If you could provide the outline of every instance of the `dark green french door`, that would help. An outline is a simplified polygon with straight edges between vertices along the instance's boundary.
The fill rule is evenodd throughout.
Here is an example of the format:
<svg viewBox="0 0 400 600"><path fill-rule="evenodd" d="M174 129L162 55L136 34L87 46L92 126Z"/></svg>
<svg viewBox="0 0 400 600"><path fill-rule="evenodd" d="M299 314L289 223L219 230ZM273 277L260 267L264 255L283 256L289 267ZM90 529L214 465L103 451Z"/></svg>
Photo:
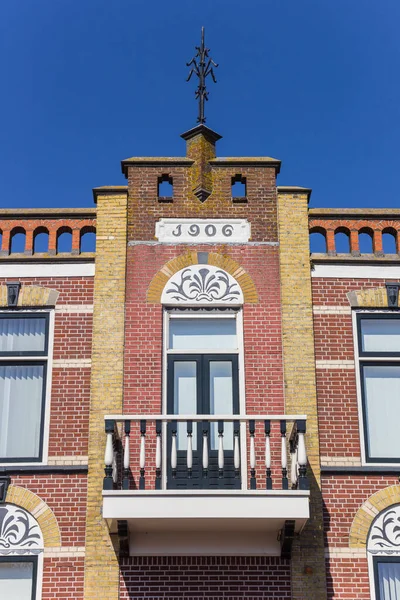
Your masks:
<svg viewBox="0 0 400 600"><path fill-rule="evenodd" d="M226 415L239 414L238 354L169 354L167 366L167 410L169 414ZM169 489L197 488L202 489L240 489L240 474L235 474L234 463L234 423L224 421L224 469L220 471L218 465L218 422L193 422L192 430L193 464L190 472L187 466L187 422L168 425L168 454L167 485ZM176 430L177 462L176 471L171 469L172 430ZM208 470L203 470L203 432L207 430L208 452Z"/></svg>

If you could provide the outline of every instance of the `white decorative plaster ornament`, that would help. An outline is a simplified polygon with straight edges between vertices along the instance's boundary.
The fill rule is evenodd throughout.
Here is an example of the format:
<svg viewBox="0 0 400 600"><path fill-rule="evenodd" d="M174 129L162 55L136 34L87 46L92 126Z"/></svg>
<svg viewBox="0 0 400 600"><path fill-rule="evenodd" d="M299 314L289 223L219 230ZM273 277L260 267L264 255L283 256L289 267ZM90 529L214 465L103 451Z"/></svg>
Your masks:
<svg viewBox="0 0 400 600"><path fill-rule="evenodd" d="M43 551L44 544L42 534L39 526L35 519L25 510L17 506L10 504L0 505L0 555L17 554L27 554L25 553L37 554Z"/></svg>
<svg viewBox="0 0 400 600"><path fill-rule="evenodd" d="M189 305L206 305L208 306L212 304L237 305L243 304L243 293L237 281L227 272L213 265L192 265L181 270L174 274L169 280L165 286L161 298L161 302L170 306Z"/></svg>
<svg viewBox="0 0 400 600"><path fill-rule="evenodd" d="M399 553L400 549L400 505L392 505L380 513L374 522L369 532L367 550L372 553Z"/></svg>
<svg viewBox="0 0 400 600"><path fill-rule="evenodd" d="M208 243L212 242L221 243L244 243L249 241L251 233L250 223L244 219L184 219L172 218L170 219L161 219L156 223L155 236L160 242L171 243Z"/></svg>

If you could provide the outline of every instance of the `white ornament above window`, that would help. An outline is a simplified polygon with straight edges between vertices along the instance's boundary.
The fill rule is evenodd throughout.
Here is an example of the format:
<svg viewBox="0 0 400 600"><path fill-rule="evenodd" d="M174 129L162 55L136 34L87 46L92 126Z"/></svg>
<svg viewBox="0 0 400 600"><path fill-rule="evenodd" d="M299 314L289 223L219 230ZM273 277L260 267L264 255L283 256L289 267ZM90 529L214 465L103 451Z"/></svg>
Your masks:
<svg viewBox="0 0 400 600"><path fill-rule="evenodd" d="M193 265L179 271L172 276L165 286L161 298L161 302L170 306L189 305L213 305L211 304L238 305L243 304L243 293L237 281L227 272L213 265Z"/></svg>
<svg viewBox="0 0 400 600"><path fill-rule="evenodd" d="M155 236L160 242L181 243L208 243L212 242L221 243L244 243L249 241L251 233L250 223L244 219L184 219L172 218L170 219L161 219L156 223Z"/></svg>
<svg viewBox="0 0 400 600"><path fill-rule="evenodd" d="M24 554L28 553L37 554L43 550L43 537L39 525L32 515L20 507L10 504L0 505L0 555L17 554Z"/></svg>
<svg viewBox="0 0 400 600"><path fill-rule="evenodd" d="M367 548L370 553L400 553L400 505L393 505L380 513L372 526L368 538L368 543Z"/></svg>

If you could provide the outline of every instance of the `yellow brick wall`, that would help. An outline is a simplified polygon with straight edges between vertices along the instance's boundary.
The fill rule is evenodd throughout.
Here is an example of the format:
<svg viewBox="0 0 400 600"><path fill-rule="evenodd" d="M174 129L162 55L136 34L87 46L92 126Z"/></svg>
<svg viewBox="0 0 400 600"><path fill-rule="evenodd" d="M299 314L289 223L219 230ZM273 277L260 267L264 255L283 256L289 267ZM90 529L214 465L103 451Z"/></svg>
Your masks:
<svg viewBox="0 0 400 600"><path fill-rule="evenodd" d="M325 562L324 554L322 502L320 483L319 440L318 430L312 309L311 278L309 254L308 205L308 193L289 193L278 191L278 224L280 251L280 268L282 304L282 327L284 362L285 398L285 407L287 414L307 414L307 431L306 440L309 463L308 474L311 486L310 520L297 541L293 544L292 567L292 600L326 600ZM305 574L305 567L311 567L313 573Z"/></svg>
<svg viewBox="0 0 400 600"><path fill-rule="evenodd" d="M85 583L85 600L117 600L119 596L119 569L117 556L106 524L101 515L105 441L104 422L105 413L122 413L125 280L126 262L127 200L126 193L105 193L97 195L97 232L96 271L94 285L93 337L91 383L91 400L89 420L89 457L87 514L86 531Z"/></svg>

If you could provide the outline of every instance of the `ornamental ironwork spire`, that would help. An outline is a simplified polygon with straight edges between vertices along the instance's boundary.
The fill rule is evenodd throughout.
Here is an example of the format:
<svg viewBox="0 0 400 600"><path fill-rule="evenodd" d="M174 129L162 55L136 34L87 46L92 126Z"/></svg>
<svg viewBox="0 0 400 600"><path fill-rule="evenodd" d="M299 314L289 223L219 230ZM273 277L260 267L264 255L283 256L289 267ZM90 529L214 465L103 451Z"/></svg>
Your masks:
<svg viewBox="0 0 400 600"><path fill-rule="evenodd" d="M188 67L192 66L186 81L190 80L194 73L199 79L199 83L194 97L199 100L199 112L197 122L204 124L206 120L204 113L204 102L208 100L208 92L206 88L206 78L210 74L215 84L217 82L214 74L213 67L218 67L218 64L213 61L209 56L209 48L205 48L204 37L204 27L201 28L201 45L195 47L197 53L187 65Z"/></svg>

